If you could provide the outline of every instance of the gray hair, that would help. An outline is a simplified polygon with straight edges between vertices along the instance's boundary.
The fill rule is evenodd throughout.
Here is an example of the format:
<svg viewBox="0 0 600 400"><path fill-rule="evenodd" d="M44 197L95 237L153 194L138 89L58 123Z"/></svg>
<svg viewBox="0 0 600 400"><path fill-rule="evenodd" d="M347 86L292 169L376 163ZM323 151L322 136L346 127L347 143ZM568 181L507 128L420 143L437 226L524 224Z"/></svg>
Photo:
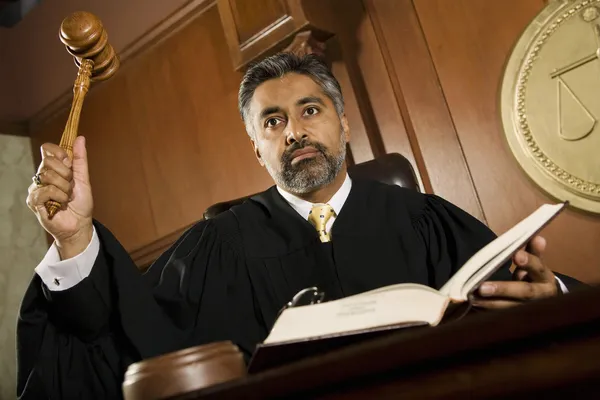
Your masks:
<svg viewBox="0 0 600 400"><path fill-rule="evenodd" d="M243 78L240 87L238 95L238 106L242 119L245 123L248 134L253 138L251 125L249 123L249 113L250 103L256 89L259 85L271 79L280 78L289 73L296 73L305 75L309 77L319 85L323 91L332 101L339 116L344 113L344 102L340 85L326 64L317 57L311 54L302 56L286 52L271 56L255 64L248 69Z"/></svg>

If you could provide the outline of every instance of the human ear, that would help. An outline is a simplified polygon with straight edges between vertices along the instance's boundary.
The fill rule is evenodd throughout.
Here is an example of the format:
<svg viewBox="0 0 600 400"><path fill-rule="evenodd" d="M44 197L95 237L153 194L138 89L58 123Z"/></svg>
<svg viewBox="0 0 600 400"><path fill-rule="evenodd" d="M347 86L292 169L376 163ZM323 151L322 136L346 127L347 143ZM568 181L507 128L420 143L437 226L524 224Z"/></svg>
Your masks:
<svg viewBox="0 0 600 400"><path fill-rule="evenodd" d="M348 143L350 140L350 131L349 124L347 118L345 114L342 114L340 119L343 131L344 131L345 138Z"/></svg>
<svg viewBox="0 0 600 400"><path fill-rule="evenodd" d="M264 167L265 164L262 158L260 151L256 142L254 139L251 139L252 144L255 155L260 165Z"/></svg>

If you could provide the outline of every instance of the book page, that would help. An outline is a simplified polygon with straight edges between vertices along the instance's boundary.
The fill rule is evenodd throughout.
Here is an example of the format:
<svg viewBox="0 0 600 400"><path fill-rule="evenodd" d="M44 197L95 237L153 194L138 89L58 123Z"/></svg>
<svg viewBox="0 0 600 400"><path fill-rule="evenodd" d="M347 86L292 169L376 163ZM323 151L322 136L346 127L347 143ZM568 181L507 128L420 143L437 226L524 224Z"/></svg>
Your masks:
<svg viewBox="0 0 600 400"><path fill-rule="evenodd" d="M493 274L498 267L500 267L511 258L514 253L531 237L531 233L526 233L493 258L483 267L476 272L463 284L461 292L461 297L467 298L469 294L473 292L476 288Z"/></svg>
<svg viewBox="0 0 600 400"><path fill-rule="evenodd" d="M326 336L344 334L370 329L402 324L425 323L432 325L437 325L441 319L448 303L448 298L437 291L426 286L415 284L398 284L349 297L324 303L298 307L292 307L283 311L264 343L268 344L313 339Z"/></svg>
<svg viewBox="0 0 600 400"><path fill-rule="evenodd" d="M546 204L541 206L537 210L483 248L470 258L439 291L448 296L455 301L466 301L469 293L498 269L522 246L565 207L565 202L554 205ZM476 273L478 278L472 280Z"/></svg>

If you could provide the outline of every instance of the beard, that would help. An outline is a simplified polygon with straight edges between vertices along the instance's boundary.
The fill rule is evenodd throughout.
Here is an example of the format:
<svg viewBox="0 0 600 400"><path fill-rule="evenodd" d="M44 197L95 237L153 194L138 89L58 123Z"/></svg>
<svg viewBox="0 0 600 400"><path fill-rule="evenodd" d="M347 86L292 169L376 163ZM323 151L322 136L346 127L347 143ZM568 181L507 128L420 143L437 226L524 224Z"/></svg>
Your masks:
<svg viewBox="0 0 600 400"><path fill-rule="evenodd" d="M277 185L289 192L302 194L311 192L332 183L340 171L346 157L346 141L344 133L340 128L340 144L336 151L332 152L320 143L304 140L300 142L296 142L289 146L282 155L279 170L275 170L272 165L266 164L266 168L275 181ZM292 153L306 147L312 147L316 149L318 153L315 157L303 159L292 166Z"/></svg>

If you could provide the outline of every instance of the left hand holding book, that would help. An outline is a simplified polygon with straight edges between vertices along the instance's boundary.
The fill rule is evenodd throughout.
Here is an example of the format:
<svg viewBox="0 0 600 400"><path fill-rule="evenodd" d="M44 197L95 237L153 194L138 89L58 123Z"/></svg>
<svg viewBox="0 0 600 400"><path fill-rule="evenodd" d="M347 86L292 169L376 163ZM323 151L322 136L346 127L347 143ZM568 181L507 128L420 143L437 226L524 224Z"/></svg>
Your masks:
<svg viewBox="0 0 600 400"><path fill-rule="evenodd" d="M546 240L541 236L535 236L528 244L526 250L519 250L513 257L513 262L517 266L513 273L513 281L505 282L486 282L481 285L472 301L472 306L488 309L498 309L510 307L521 304L527 301L552 297L560 293L556 281L556 275L542 262L542 255L546 248Z"/></svg>

